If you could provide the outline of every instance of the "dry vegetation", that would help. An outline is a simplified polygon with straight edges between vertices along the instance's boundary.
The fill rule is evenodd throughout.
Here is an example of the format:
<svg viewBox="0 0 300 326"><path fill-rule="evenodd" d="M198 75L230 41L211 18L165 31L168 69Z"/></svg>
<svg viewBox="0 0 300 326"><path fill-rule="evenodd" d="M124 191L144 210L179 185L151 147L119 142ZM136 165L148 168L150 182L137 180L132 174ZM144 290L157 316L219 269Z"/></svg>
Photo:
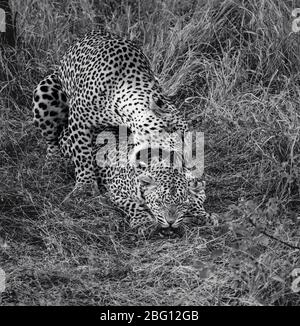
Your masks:
<svg viewBox="0 0 300 326"><path fill-rule="evenodd" d="M0 114L0 267L5 270L7 277L7 290L0 295L0 304L5 305L162 305L300 305L300 295L291 289L293 278L289 275L296 267L300 267L299 250L287 246L262 234L264 228L272 235L288 243L299 246L300 240L300 54L300 33L292 33L291 10L300 6L298 1L266 0L217 0L213 1L163 0L92 1L84 0L48 1L25 0L13 2L13 11L17 13L17 49L1 52ZM135 40L143 48L167 93L173 97L191 123L205 132L205 171L207 183L207 210L219 212L222 219L221 226L214 229L209 227L189 228L181 239L141 239L137 241L120 216L95 199L78 203L61 203L74 184L72 172L62 166L55 174L43 168L45 161L45 144L32 124L31 107L31 93L37 82L59 63L59 59L70 43L84 33L104 25L110 30ZM261 227L255 228L249 221L250 216Z"/></svg>

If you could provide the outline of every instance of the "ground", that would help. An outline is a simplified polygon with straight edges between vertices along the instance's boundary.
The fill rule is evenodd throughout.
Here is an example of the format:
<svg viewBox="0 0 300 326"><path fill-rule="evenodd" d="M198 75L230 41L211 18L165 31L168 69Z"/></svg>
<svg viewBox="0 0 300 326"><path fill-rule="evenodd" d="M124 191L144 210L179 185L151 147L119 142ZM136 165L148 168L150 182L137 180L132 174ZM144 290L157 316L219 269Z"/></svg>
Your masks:
<svg viewBox="0 0 300 326"><path fill-rule="evenodd" d="M292 10L300 5L292 1L289 7L279 1L265 1L263 7L243 0L239 5L226 1L123 1L105 0L98 9L86 1L68 0L62 4L36 3L30 6L27 0L13 6L13 12L17 11L17 49L1 52L0 101L0 266L6 273L6 289L0 296L0 305L281 305L300 305L300 298L292 272L300 266L299 250L290 246L300 246L299 171L299 146L300 69L299 42L300 34L292 31ZM46 146L32 123L31 106L31 93L38 81L59 63L59 59L69 44L84 32L104 24L110 30L135 40L147 55L166 92L173 97L192 125L205 132L205 175L207 182L207 210L219 213L222 220L220 227L188 227L181 239L140 239L129 229L120 213L94 199L86 201L62 201L74 186L74 174L69 167L60 166L56 174L45 168ZM266 236L265 232L287 244ZM249 218L255 221L257 228L252 225Z"/></svg>

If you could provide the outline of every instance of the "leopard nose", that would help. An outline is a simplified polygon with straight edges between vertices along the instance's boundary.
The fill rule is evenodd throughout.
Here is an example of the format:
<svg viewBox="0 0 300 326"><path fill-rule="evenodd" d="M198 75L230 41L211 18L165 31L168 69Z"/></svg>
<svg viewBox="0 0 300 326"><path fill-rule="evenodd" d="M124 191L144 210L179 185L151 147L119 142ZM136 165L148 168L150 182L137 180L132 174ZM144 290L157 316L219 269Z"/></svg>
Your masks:
<svg viewBox="0 0 300 326"><path fill-rule="evenodd" d="M168 224L170 225L168 226L172 226L174 224L175 220L173 219L168 218L166 219Z"/></svg>
<svg viewBox="0 0 300 326"><path fill-rule="evenodd" d="M175 216L177 214L177 210L178 210L176 205L172 205L169 210L170 214L170 215Z"/></svg>
<svg viewBox="0 0 300 326"><path fill-rule="evenodd" d="M176 212L177 210L175 206L171 206L169 210L166 217L166 220L170 226L175 223L176 219Z"/></svg>

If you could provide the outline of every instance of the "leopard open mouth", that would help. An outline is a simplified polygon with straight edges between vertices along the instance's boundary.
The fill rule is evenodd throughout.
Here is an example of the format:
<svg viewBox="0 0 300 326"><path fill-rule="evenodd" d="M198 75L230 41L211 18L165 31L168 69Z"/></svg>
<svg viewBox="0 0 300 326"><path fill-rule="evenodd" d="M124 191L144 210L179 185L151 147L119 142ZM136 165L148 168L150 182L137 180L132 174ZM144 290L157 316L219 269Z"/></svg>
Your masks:
<svg viewBox="0 0 300 326"><path fill-rule="evenodd" d="M162 237L166 237L173 238L178 237L180 236L180 232L179 228L169 227L165 228L161 228L159 229L159 233Z"/></svg>

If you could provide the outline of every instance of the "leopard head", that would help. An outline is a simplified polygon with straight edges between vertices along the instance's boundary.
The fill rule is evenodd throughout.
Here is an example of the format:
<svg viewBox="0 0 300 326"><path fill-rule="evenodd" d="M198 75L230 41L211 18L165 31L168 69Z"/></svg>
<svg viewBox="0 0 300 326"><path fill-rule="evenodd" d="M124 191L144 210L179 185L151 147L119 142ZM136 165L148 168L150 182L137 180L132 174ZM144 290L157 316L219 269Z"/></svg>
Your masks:
<svg viewBox="0 0 300 326"><path fill-rule="evenodd" d="M158 223L163 230L168 231L175 231L182 223L188 214L191 203L197 196L200 192L204 192L204 183L196 180L189 180L182 171L170 167L168 168L164 167L150 173L143 173L138 177L140 184L140 197L151 213L156 223Z"/></svg>

